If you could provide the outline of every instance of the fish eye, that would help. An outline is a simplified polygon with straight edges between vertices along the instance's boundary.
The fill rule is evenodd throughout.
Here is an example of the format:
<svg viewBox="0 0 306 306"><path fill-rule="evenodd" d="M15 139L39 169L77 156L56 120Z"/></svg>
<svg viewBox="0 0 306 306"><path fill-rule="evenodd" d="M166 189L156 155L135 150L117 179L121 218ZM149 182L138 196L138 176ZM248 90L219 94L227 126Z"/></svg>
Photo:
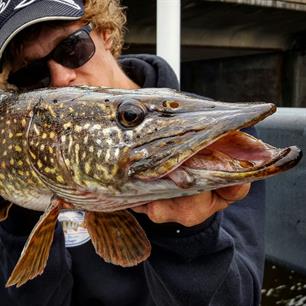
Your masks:
<svg viewBox="0 0 306 306"><path fill-rule="evenodd" d="M141 103L137 102L133 102L127 101L129 102L124 102L119 105L117 113L117 119L120 124L124 127L126 128L130 128L134 127L138 125L143 121L145 117L146 111L144 107Z"/></svg>

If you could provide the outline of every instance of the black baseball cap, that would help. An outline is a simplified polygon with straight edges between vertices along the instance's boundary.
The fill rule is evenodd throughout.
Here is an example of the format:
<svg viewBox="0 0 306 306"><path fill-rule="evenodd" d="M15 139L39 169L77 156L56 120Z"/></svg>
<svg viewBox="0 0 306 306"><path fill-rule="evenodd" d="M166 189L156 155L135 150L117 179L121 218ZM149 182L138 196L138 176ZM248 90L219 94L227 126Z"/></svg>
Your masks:
<svg viewBox="0 0 306 306"><path fill-rule="evenodd" d="M84 9L82 0L2 0L0 3L0 61L4 51L8 44L16 34L27 27L36 23L54 20L76 20L81 18L84 13Z"/></svg>

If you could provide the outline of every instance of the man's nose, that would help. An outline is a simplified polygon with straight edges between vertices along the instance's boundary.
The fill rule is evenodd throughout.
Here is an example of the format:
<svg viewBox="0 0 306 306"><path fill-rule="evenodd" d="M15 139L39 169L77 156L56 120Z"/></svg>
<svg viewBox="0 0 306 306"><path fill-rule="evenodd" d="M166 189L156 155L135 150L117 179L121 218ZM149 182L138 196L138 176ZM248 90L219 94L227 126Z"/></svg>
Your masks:
<svg viewBox="0 0 306 306"><path fill-rule="evenodd" d="M49 60L48 63L48 68L49 66L51 80L50 85L52 87L62 87L71 85L72 83L76 78L76 73L74 69L66 67L60 64L53 60Z"/></svg>

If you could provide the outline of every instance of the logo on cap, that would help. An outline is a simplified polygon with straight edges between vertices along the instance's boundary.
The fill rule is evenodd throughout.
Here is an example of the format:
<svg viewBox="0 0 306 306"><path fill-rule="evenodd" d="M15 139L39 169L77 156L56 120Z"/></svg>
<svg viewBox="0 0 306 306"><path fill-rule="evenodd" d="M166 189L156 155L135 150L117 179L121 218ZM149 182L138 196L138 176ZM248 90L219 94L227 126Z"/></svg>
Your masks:
<svg viewBox="0 0 306 306"><path fill-rule="evenodd" d="M5 10L9 4L10 2L10 0L9 0L6 2L2 0L0 0L0 15L4 10L5 12Z"/></svg>
<svg viewBox="0 0 306 306"><path fill-rule="evenodd" d="M80 10L81 9L79 5L72 0L50 0L50 1L56 2L67 5L78 10ZM14 8L15 10L23 8L39 0L23 0ZM1 1L3 0L0 0Z"/></svg>
<svg viewBox="0 0 306 306"><path fill-rule="evenodd" d="M63 4L71 7L78 10L81 10L80 6L74 1L72 0L49 0L51 1ZM22 8L26 7L35 2L41 0L24 0L19 3L19 4L15 6L14 10L22 9ZM5 11L9 4L10 4L11 0L3 1L5 0L0 0L0 14Z"/></svg>

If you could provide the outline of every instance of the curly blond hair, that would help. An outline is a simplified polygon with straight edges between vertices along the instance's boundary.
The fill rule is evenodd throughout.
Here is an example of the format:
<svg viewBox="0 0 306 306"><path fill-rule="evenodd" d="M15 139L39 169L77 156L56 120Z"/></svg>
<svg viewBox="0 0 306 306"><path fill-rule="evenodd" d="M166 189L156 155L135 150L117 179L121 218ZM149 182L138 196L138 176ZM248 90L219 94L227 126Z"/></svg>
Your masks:
<svg viewBox="0 0 306 306"><path fill-rule="evenodd" d="M113 55L117 58L121 53L122 47L124 42L124 38L123 40L125 30L124 26L126 22L126 18L125 14L124 9L120 4L120 0L84 0L85 15L80 19L86 23L91 22L97 31L110 30L112 42L112 47L111 51Z"/></svg>
<svg viewBox="0 0 306 306"><path fill-rule="evenodd" d="M126 17L124 9L121 5L119 0L84 0L84 14L80 20L86 24L90 22L95 30L99 32L107 30L109 31L112 42L111 51L114 57L117 58L120 56L124 40ZM13 63L14 59L18 57L23 48L23 44L25 40L35 39L36 35L40 32L45 25L45 23L41 22L27 28L17 34L8 46L3 58L3 69L1 74L0 72L0 88L7 89L7 78L11 67L10 63ZM71 21L54 20L47 22L47 25L54 27L60 26L71 23Z"/></svg>

